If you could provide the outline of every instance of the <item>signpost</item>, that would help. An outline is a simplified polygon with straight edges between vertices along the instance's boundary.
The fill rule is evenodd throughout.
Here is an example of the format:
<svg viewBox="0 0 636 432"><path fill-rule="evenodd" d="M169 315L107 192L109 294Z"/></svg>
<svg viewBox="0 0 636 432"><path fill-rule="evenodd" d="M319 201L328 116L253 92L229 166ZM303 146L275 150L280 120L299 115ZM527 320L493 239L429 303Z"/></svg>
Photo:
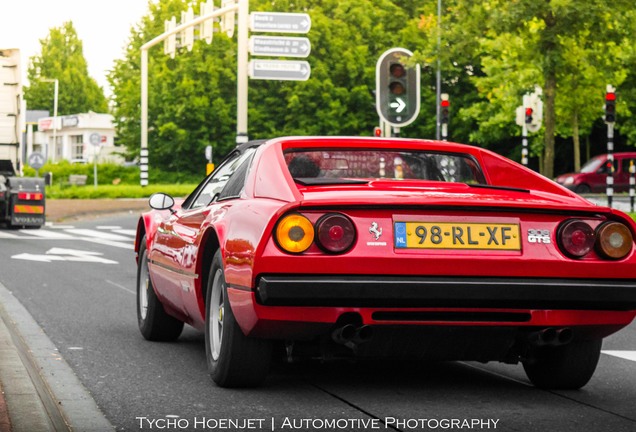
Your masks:
<svg viewBox="0 0 636 432"><path fill-rule="evenodd" d="M254 32L265 32L288 33L303 34L308 33L311 27L311 20L308 14L302 13L287 13L265 12L252 12L250 15L250 29Z"/></svg>
<svg viewBox="0 0 636 432"><path fill-rule="evenodd" d="M255 59L250 61L249 66L249 76L253 79L275 80L298 81L306 81L309 77L311 72L309 63L305 61L268 60Z"/></svg>
<svg viewBox="0 0 636 432"><path fill-rule="evenodd" d="M249 39L249 49L251 54L265 56L280 56L302 58L307 58L311 50L311 45L308 38L273 36L254 36Z"/></svg>
<svg viewBox="0 0 636 432"><path fill-rule="evenodd" d="M207 0L200 4L200 15L195 18L190 9L182 16L182 21L178 26L174 17L164 23L164 32L141 46L141 138L140 161L140 184L144 186L148 185L148 50L158 44L164 42L164 53L174 58L177 50L177 34L181 35L180 45L190 50L195 39L193 35L194 29L199 28L198 38L212 43L215 22L220 19L220 30L226 32L231 38L237 26L237 107L236 140L237 144L248 140L247 130L248 110L248 85L249 77L256 79L294 81L303 81L309 79L312 70L308 62L302 61L254 59L249 62L249 53L256 56L306 58L312 49L308 38L303 38L276 36L257 36L249 37L249 32L268 32L288 34L307 34L311 27L311 17L305 13L265 12L249 12L249 0L222 0L220 9L216 9L212 0Z"/></svg>

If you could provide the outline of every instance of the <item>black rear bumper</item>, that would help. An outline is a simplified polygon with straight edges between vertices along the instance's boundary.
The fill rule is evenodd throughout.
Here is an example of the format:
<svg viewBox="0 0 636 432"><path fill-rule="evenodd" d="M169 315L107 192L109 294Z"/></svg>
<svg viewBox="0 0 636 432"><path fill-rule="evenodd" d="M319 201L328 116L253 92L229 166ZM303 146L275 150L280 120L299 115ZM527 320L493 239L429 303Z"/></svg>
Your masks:
<svg viewBox="0 0 636 432"><path fill-rule="evenodd" d="M427 308L431 307L462 308L552 309L571 310L636 310L636 280L585 279L497 278L453 277L357 276L335 275L262 275L257 282L257 298L261 304L271 306L381 307L392 307Z"/></svg>

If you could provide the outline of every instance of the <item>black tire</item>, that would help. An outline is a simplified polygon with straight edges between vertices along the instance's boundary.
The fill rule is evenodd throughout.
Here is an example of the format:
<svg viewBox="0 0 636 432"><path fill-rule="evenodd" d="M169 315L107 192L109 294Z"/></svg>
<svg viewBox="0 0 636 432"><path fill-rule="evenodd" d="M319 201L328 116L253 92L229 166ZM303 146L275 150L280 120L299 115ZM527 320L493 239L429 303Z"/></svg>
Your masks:
<svg viewBox="0 0 636 432"><path fill-rule="evenodd" d="M272 356L272 342L264 339L253 338L245 336L236 321L229 303L221 253L219 249L214 256L209 274L206 298L206 314L205 343L207 362L210 375L213 381L220 387L232 388L241 387L254 387L262 384L269 372Z"/></svg>
<svg viewBox="0 0 636 432"><path fill-rule="evenodd" d="M599 360L602 343L602 339L575 341L563 346L538 347L534 353L533 357L523 363L525 371L532 384L539 388L550 389L578 389L586 385L593 375Z"/></svg>
<svg viewBox="0 0 636 432"><path fill-rule="evenodd" d="M575 187L574 192L578 194L586 194L591 192L591 189L589 185L585 184L580 184Z"/></svg>
<svg viewBox="0 0 636 432"><path fill-rule="evenodd" d="M155 293L148 271L148 260L146 246L146 239L144 235L141 241L138 264L137 277L137 309L138 325L141 333L145 339L153 341L175 341L180 335L184 326L183 322L167 314Z"/></svg>

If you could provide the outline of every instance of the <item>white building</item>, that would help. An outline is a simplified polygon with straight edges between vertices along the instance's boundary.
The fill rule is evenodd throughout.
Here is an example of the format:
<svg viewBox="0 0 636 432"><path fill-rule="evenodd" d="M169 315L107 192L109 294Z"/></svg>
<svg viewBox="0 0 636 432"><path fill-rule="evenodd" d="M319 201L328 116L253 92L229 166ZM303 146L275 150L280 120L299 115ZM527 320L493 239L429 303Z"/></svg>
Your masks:
<svg viewBox="0 0 636 432"><path fill-rule="evenodd" d="M91 112L71 115L52 117L46 117L38 119L38 136L34 140L36 147L39 141L43 144L41 149L26 149L29 154L34 150L40 150L48 160L55 162L63 160L68 160L72 162L92 163L96 157L98 162L104 162L123 163L125 158L118 153L123 153L124 149L114 145L115 132L112 115Z"/></svg>

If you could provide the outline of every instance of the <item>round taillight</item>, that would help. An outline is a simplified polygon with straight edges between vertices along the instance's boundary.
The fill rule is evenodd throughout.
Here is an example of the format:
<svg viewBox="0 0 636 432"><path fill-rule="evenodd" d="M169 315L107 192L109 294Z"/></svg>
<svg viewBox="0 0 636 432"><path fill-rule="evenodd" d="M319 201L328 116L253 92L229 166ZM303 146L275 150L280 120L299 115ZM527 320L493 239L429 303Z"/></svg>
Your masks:
<svg viewBox="0 0 636 432"><path fill-rule="evenodd" d="M615 222L606 222L598 227L596 235L596 250L603 257L611 259L619 259L623 258L632 250L633 238L629 228L621 223Z"/></svg>
<svg viewBox="0 0 636 432"><path fill-rule="evenodd" d="M318 246L325 251L331 253L343 253L349 250L352 246L356 238L356 231L354 226L350 219L343 215L338 213L331 213L321 217L316 224L316 238Z"/></svg>
<svg viewBox="0 0 636 432"><path fill-rule="evenodd" d="M595 234L590 225L582 221L573 219L567 221L560 227L558 235L558 242L563 252L567 255L573 258L580 258L586 255L593 249L595 242Z"/></svg>
<svg viewBox="0 0 636 432"><path fill-rule="evenodd" d="M290 214L281 219L278 224L276 230L276 240L279 246L284 250L291 253L301 253L305 251L310 247L314 240L314 228L311 222L305 216L298 214Z"/></svg>

